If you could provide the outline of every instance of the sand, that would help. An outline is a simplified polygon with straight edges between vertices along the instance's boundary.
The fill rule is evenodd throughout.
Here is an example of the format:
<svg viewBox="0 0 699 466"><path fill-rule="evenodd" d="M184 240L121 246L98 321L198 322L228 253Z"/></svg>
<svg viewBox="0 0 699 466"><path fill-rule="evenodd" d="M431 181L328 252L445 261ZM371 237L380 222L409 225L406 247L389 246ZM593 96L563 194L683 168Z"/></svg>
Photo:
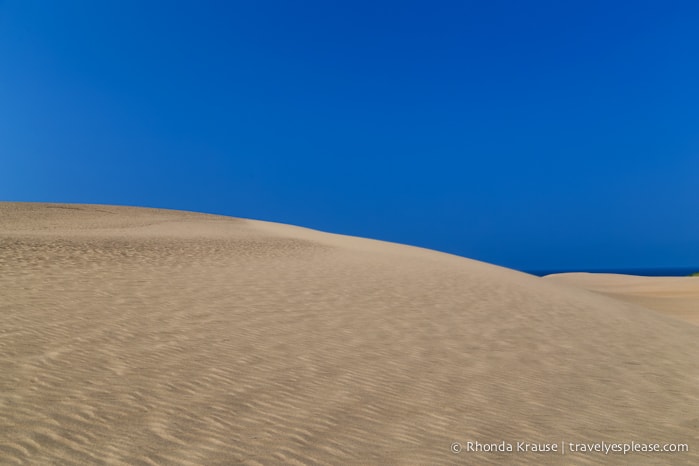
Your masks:
<svg viewBox="0 0 699 466"><path fill-rule="evenodd" d="M560 277L543 279L464 258L408 246L330 234L292 226L185 212L108 206L0 203L0 464L219 465L250 464L699 464L699 327L632 301L643 284L631 284L634 293L600 289ZM689 453L508 453L466 452L468 441L485 443L548 442L604 442L687 443ZM460 442L464 451L451 453L453 442Z"/></svg>
<svg viewBox="0 0 699 466"><path fill-rule="evenodd" d="M596 292L614 298L642 306L699 326L699 277L650 277L615 274L589 273L566 273L549 275L546 279Z"/></svg>

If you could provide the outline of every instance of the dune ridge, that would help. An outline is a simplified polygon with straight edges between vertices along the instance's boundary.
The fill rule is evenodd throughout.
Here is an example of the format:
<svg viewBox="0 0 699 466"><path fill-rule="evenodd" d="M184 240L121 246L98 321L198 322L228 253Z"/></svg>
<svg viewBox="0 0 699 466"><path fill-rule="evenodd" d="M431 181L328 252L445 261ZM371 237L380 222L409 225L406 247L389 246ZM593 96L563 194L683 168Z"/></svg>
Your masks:
<svg viewBox="0 0 699 466"><path fill-rule="evenodd" d="M299 227L188 212L114 206L0 203L0 424L0 460L3 464L216 465L239 464L552 464L698 464L699 455L699 328L644 307L585 289L438 252L403 245L324 233ZM599 454L491 453L450 452L451 443L482 442L647 442L688 443L690 452L620 456Z"/></svg>

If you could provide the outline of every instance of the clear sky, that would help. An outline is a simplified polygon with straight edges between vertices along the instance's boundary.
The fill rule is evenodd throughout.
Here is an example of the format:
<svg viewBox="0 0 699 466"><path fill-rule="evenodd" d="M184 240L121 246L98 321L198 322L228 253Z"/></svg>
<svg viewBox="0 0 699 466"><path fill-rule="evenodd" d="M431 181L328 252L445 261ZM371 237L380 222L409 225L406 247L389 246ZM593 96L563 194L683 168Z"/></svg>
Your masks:
<svg viewBox="0 0 699 466"><path fill-rule="evenodd" d="M0 0L0 200L126 204L200 211L295 224L322 230L419 245L519 269L664 267L699 266L699 1L495 1L188 1L104 1Z"/></svg>

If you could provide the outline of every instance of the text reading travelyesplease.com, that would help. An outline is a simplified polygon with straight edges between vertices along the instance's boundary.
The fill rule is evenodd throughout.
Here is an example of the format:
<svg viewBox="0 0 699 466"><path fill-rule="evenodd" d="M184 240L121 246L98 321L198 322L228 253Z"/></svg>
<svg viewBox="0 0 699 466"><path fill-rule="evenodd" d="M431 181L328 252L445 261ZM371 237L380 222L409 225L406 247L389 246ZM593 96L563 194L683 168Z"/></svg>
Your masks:
<svg viewBox="0 0 699 466"><path fill-rule="evenodd" d="M661 453L681 453L690 451L687 443L646 443L633 441L629 442L574 442L562 441L555 443L539 443L522 441L514 442L503 441L491 443L485 443L477 441L467 441L465 442L454 442L451 446L451 451L456 454L479 453L534 453L557 454L606 454Z"/></svg>

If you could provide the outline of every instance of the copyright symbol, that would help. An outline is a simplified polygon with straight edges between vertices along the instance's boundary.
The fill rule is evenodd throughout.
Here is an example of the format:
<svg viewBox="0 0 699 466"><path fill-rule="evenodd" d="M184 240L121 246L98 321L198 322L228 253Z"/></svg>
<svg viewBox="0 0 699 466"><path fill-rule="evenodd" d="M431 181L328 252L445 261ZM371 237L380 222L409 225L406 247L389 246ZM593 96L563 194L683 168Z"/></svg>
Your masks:
<svg viewBox="0 0 699 466"><path fill-rule="evenodd" d="M460 453L462 449L462 447L460 443L459 443L456 442L451 444L451 451L456 454Z"/></svg>

